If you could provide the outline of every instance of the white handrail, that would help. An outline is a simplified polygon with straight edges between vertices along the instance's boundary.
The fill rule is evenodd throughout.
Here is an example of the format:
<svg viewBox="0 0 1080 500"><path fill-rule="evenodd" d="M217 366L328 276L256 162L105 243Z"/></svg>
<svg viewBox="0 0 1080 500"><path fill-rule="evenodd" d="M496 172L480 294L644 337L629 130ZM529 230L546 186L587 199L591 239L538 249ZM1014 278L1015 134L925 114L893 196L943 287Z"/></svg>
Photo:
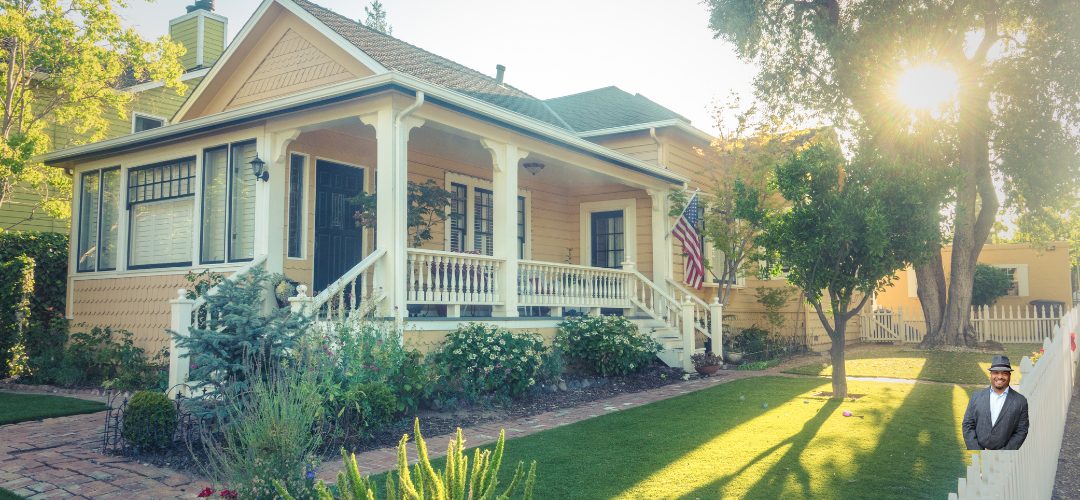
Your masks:
<svg viewBox="0 0 1080 500"><path fill-rule="evenodd" d="M711 321L711 314L709 305L695 294L673 279L668 278L667 283L678 293L674 294L674 298L679 302L689 299L694 306L694 311L695 329L700 332L707 338L712 338L712 333L710 329Z"/></svg>
<svg viewBox="0 0 1080 500"><path fill-rule="evenodd" d="M657 319L665 321L670 326L681 329L681 306L678 301L638 271L634 270L629 272L636 278L633 282L642 287L640 295L636 293L631 295L631 299L637 306ZM652 292L646 295L645 290Z"/></svg>
<svg viewBox="0 0 1080 500"><path fill-rule="evenodd" d="M310 301L310 311L317 319L325 305L327 320L335 315L343 318L346 313L358 310L361 306L365 305L364 299L367 298L367 305L375 305L381 298L381 294L375 289L370 276L367 280L360 279L371 271L376 262L386 254L386 249L377 249L371 253L323 290ZM366 296L357 297L357 283L359 279L361 292L367 292ZM337 298L336 315L334 305L331 300Z"/></svg>
<svg viewBox="0 0 1080 500"><path fill-rule="evenodd" d="M543 306L606 307L627 308L628 290L627 280L631 279L631 274L624 270L535 261L519 261L517 285L517 292L520 306Z"/></svg>
<svg viewBox="0 0 1080 500"><path fill-rule="evenodd" d="M408 249L405 276L399 278L405 281L407 302L411 304L443 304L466 305L477 304L494 305L504 303L503 292L500 288L501 276L504 263L502 259L484 255L421 249Z"/></svg>

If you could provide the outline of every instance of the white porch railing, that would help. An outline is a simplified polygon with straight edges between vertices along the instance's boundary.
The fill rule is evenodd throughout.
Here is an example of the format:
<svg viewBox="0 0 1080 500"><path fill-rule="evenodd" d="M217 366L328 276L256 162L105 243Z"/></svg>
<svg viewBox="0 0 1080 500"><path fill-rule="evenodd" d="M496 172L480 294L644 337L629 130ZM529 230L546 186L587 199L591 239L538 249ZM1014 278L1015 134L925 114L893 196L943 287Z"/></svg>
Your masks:
<svg viewBox="0 0 1080 500"><path fill-rule="evenodd" d="M481 255L418 249L409 249L407 253L406 277L407 302L415 304L484 305L500 305L504 300L499 286L502 269L502 261L497 258Z"/></svg>
<svg viewBox="0 0 1080 500"><path fill-rule="evenodd" d="M306 297L306 287L302 285L298 287L298 296L289 299L290 306L294 312L303 312L316 321L337 319L342 320L351 314L359 313L362 317L372 312L384 298L383 290L375 285L374 274L375 265L386 253L386 249L378 249L370 254L313 298Z"/></svg>
<svg viewBox="0 0 1080 500"><path fill-rule="evenodd" d="M986 306L972 308L970 322L980 342L993 341L1005 344L1010 343L1039 343L1049 337L1054 327L1062 317L1062 309L1048 306ZM862 340L870 342L887 342L918 343L922 341L925 335L925 324L920 311L912 312L901 309L894 311L879 309L863 315Z"/></svg>
<svg viewBox="0 0 1080 500"><path fill-rule="evenodd" d="M1011 498L1049 499L1052 495L1067 413L1073 391L1078 355L1076 348L1076 335L1080 322L1080 308L1074 308L1061 318L1060 324L1053 329L1052 339L1043 339L1044 355L1033 365L1026 355L1019 364L1022 376L1019 392L1027 397L1029 407L1030 431L1025 442L1018 451L983 451L975 453L965 476L958 479L957 492L948 494L950 499Z"/></svg>
<svg viewBox="0 0 1080 500"><path fill-rule="evenodd" d="M713 339L713 333L711 332L712 324L712 318L710 305L675 280L669 279L667 281L672 293L673 298L680 303L688 301L692 304L694 313L694 326L695 330L706 338ZM715 353L721 352L722 337L720 342L714 342L713 348ZM715 306L719 306L718 302Z"/></svg>
<svg viewBox="0 0 1080 500"><path fill-rule="evenodd" d="M541 306L560 307L564 306L598 308L602 307L619 308L630 308L628 289L629 272L617 269L609 269L567 264L521 260L518 265L518 288L519 304L523 306Z"/></svg>
<svg viewBox="0 0 1080 500"><path fill-rule="evenodd" d="M203 327L210 321L209 312L205 307L207 297L217 295L220 290L220 284L209 289L201 296L195 299L188 299L188 289L178 289L178 297L170 301L171 312L170 329L179 335L185 337L189 335L192 326ZM178 345L176 337L170 335L170 357L168 393L171 398L179 394L187 395L191 360L187 356L188 350ZM226 278L225 282L235 282L250 272L253 268L265 264L267 256L263 255L256 258Z"/></svg>

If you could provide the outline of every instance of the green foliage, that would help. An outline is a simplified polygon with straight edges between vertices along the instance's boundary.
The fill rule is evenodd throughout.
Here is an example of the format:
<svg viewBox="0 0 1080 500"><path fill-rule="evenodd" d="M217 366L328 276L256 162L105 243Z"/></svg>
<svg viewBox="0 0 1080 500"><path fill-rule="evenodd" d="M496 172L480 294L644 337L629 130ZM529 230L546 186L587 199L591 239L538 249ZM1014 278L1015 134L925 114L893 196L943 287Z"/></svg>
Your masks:
<svg viewBox="0 0 1080 500"><path fill-rule="evenodd" d="M623 317L606 315L569 318L559 323L554 343L555 347L561 351L569 363L588 372L602 376L623 375L640 371L647 367L662 347L648 335L639 331L634 323Z"/></svg>
<svg viewBox="0 0 1080 500"><path fill-rule="evenodd" d="M200 465L206 475L220 484L231 484L242 498L273 498L275 481L294 492L307 491L305 469L321 442L321 435L314 430L322 411L322 397L317 370L309 368L309 359L297 363L263 364L249 357L242 371L251 375L247 384L230 384L221 386L222 418L202 420L201 441L205 459Z"/></svg>
<svg viewBox="0 0 1080 500"><path fill-rule="evenodd" d="M365 19L361 24L375 31L388 35L392 35L392 28L387 19L387 13L384 9L383 4L378 0L372 0L369 6L364 6L365 15Z"/></svg>
<svg viewBox="0 0 1080 500"><path fill-rule="evenodd" d="M460 393L470 400L491 394L500 397L518 397L533 386L541 375L544 362L545 347L539 334L531 332L516 332L483 323L470 323L459 327L448 334L442 346L431 355L433 364L451 392Z"/></svg>
<svg viewBox="0 0 1080 500"><path fill-rule="evenodd" d="M66 295L68 236L63 234L27 232L0 232L0 320L0 377L4 377L10 361L12 348L17 348L20 354L19 359L9 374L32 378L38 372L56 366L66 340L66 322L63 317ZM17 309L23 312L23 336L18 338Z"/></svg>
<svg viewBox="0 0 1080 500"><path fill-rule="evenodd" d="M256 266L236 280L225 280L218 286L219 293L205 296L204 313L189 330L189 336L183 336L171 331L179 346L187 349L191 362L190 380L198 381L194 386L195 393L200 394L192 399L198 414L214 413L221 418L223 409L214 403L227 386L236 386L235 390L241 394L250 381L250 375L245 367L252 362L267 365L275 365L290 357L290 352L299 347L301 338L309 322L303 315L291 315L287 309L272 308L268 313L264 313L269 277L262 266Z"/></svg>
<svg viewBox="0 0 1080 500"><path fill-rule="evenodd" d="M177 424L177 412L176 403L162 393L146 391L137 391L129 400L123 414L122 436L127 444L141 450L156 449L163 449L171 446L174 437Z"/></svg>
<svg viewBox="0 0 1080 500"><path fill-rule="evenodd" d="M408 181L408 207L406 223L411 245L416 248L434 237L431 231L434 226L441 224L447 219L448 215L446 211L450 204L453 194L449 191L439 186L434 180L429 179L422 183ZM358 205L358 210L353 214L358 226L369 227L377 227L377 194L361 192L350 201Z"/></svg>
<svg viewBox="0 0 1080 500"><path fill-rule="evenodd" d="M781 288L757 287L755 290L756 301L764 307L766 318L774 330L778 330L784 326L785 318L780 312L794 293L794 290L785 287Z"/></svg>
<svg viewBox="0 0 1080 500"><path fill-rule="evenodd" d="M71 335L58 370L45 370L40 380L51 376L52 381L65 386L95 386L100 385L110 388L122 390L132 390L149 388L157 385L159 368L150 362L144 350L134 345L132 332L124 330L114 330L110 327L100 327L94 326L87 332L78 332Z"/></svg>
<svg viewBox="0 0 1080 500"><path fill-rule="evenodd" d="M394 417L399 413L397 398L391 388L383 383L374 382L353 385L348 388L344 395L338 415L338 426L358 432L363 435L368 434L371 429L377 429L392 422Z"/></svg>
<svg viewBox="0 0 1080 500"><path fill-rule="evenodd" d="M436 472L429 459L426 444L420 432L419 419L415 419L414 424L418 462L410 472L407 456L408 435L403 436L398 445L398 467L396 473L388 474L385 492L387 499L403 498L439 500L460 500L471 499L484 500L513 498L521 488L523 499L531 499L536 480L536 461L532 462L527 475L524 470L524 462L519 462L507 487L500 492L498 476L505 447L505 431L501 431L494 450L474 450L471 472L468 459L464 452L464 437L459 427L454 440L450 442L444 469ZM321 481L315 485L315 497L321 500L346 499L375 499L376 489L370 478L361 476L355 454L349 455L342 449L344 470L338 473L336 492ZM279 482L274 482L277 492L284 500L295 500L294 492Z"/></svg>
<svg viewBox="0 0 1080 500"><path fill-rule="evenodd" d="M182 92L180 57L183 47L163 37L155 42L143 41L136 30L123 28L118 13L123 0L84 0L76 1L6 0L0 4L0 40L4 40L3 52L4 70L0 74L0 205L9 200L15 185L23 182L42 194L42 208L53 216L68 218L71 181L60 169L46 167L32 160L36 155L72 144L50 144L57 127L65 127L77 135L75 143L99 140L105 136L109 115L126 116L133 94L122 89L129 81L162 80L166 86Z"/></svg>
<svg viewBox="0 0 1080 500"><path fill-rule="evenodd" d="M976 265L974 276L974 284L972 294L972 306L989 306L994 304L998 298L1007 295L1012 285L1012 279L1010 275L1006 270L981 263Z"/></svg>
<svg viewBox="0 0 1080 500"><path fill-rule="evenodd" d="M189 283L189 287L186 297L191 300L194 300L206 294L209 290L218 285L226 278L223 274L212 271L207 268L199 272L190 271L184 275L185 281Z"/></svg>

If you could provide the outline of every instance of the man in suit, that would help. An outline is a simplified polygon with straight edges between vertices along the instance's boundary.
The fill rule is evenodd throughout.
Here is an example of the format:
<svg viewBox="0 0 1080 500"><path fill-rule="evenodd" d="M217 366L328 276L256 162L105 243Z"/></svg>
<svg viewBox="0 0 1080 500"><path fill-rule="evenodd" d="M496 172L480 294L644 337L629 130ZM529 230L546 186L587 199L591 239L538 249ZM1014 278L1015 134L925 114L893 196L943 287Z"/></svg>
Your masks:
<svg viewBox="0 0 1080 500"><path fill-rule="evenodd" d="M1018 450L1025 440L1029 429L1028 406L1026 398L1009 387L1012 369L1008 357L1003 355L995 355L989 368L991 384L989 388L976 392L971 398L962 422L963 435L968 450Z"/></svg>

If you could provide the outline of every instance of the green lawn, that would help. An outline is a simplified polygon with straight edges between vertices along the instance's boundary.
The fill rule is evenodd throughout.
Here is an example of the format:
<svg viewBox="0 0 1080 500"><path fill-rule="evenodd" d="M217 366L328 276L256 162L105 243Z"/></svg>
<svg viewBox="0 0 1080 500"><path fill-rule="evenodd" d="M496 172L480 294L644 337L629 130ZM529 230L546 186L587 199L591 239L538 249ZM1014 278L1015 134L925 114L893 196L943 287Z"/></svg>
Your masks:
<svg viewBox="0 0 1080 500"><path fill-rule="evenodd" d="M0 393L0 425L40 419L101 411L106 408L103 403L58 396L9 393Z"/></svg>
<svg viewBox="0 0 1080 500"><path fill-rule="evenodd" d="M933 381L966 384L989 384L988 371L992 355L983 353L933 351L919 351L910 346L862 346L849 350L846 354L846 368L848 377L882 377ZM1008 344L1006 350L1014 369L1011 384L1018 386L1021 376L1018 370L1023 355L1029 355L1041 346L1034 344ZM831 376L832 368L826 361L791 368L785 373Z"/></svg>
<svg viewBox="0 0 1080 500"><path fill-rule="evenodd" d="M944 498L956 485L956 479L964 473L965 459L959 423L970 393L959 386L850 382L850 392L867 395L857 400L840 402L809 396L816 391L830 390L829 381L756 376L637 408L619 412L508 441L502 470L507 477L519 460L539 462L536 498ZM843 417L843 411L852 411L855 416Z"/></svg>
<svg viewBox="0 0 1080 500"><path fill-rule="evenodd" d="M23 497L18 496L11 492L0 487L0 500L22 500Z"/></svg>

